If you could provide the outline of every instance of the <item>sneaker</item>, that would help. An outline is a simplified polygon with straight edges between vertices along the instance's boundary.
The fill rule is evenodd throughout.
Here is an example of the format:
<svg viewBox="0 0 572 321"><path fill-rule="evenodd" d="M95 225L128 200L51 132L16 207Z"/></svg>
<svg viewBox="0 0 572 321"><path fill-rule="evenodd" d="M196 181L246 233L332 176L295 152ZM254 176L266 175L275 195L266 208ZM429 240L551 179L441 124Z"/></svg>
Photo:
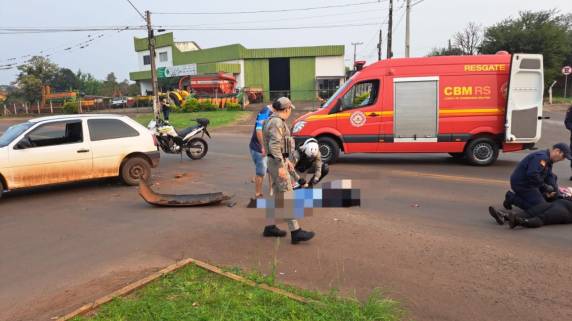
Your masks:
<svg viewBox="0 0 572 321"><path fill-rule="evenodd" d="M264 228L263 235L265 237L285 237L287 233L284 231L280 229L275 225L269 225Z"/></svg>
<svg viewBox="0 0 572 321"><path fill-rule="evenodd" d="M300 242L308 241L312 239L315 235L315 233L311 231L305 231L301 229L297 229L299 230L292 231L291 234L291 243L293 244L297 244Z"/></svg>
<svg viewBox="0 0 572 321"><path fill-rule="evenodd" d="M495 220L499 225L504 225L506 214L500 211L491 206L489 208L489 213Z"/></svg>
<svg viewBox="0 0 572 321"><path fill-rule="evenodd" d="M511 191L507 191L505 195L505 199L503 202L503 206L505 209L510 210L512 209L512 200L514 196L514 193Z"/></svg>

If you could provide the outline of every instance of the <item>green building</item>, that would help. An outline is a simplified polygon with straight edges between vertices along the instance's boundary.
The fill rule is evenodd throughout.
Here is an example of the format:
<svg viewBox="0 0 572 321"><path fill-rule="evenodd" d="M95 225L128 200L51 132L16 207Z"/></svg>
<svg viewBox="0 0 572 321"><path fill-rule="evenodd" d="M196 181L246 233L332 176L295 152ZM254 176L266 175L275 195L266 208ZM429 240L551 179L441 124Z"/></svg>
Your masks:
<svg viewBox="0 0 572 321"><path fill-rule="evenodd" d="M263 92L263 99L267 101L278 96L287 95L293 100L315 100L318 94L322 96L330 93L343 82L345 76L344 53L344 45L338 45L253 49L248 49L241 45L237 44L205 49L201 48L194 42L176 42L172 33L166 33L156 37L156 64L160 77L172 75L180 76L191 75L204 75L222 72L234 76L237 81L237 87L260 88ZM148 49L147 38L134 38L134 46L138 56L139 71L131 72L130 79L137 82L140 87L142 96L152 91L150 65L150 57ZM178 70L175 72L165 72L165 70Z"/></svg>

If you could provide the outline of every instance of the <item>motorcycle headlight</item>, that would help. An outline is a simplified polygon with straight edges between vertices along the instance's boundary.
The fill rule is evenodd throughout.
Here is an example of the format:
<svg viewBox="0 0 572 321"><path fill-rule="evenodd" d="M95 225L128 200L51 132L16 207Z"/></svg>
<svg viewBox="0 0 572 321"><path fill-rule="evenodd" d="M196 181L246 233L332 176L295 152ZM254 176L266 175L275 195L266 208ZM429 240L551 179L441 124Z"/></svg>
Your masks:
<svg viewBox="0 0 572 321"><path fill-rule="evenodd" d="M297 133L301 131L304 127L306 123L305 121L298 121L293 127L292 133Z"/></svg>

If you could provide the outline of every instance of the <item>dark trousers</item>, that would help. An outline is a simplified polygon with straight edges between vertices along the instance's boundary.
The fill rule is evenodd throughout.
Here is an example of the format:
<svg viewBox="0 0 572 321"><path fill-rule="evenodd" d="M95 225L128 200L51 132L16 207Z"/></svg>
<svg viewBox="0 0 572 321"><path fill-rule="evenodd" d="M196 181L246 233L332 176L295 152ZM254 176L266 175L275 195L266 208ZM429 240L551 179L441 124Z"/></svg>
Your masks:
<svg viewBox="0 0 572 321"><path fill-rule="evenodd" d="M514 192L511 202L518 207L526 211L533 207L546 202L544 197L538 188L526 188L518 186L510 186Z"/></svg>
<svg viewBox="0 0 572 321"><path fill-rule="evenodd" d="M170 108L171 107L163 107L162 110L164 120L169 120Z"/></svg>
<svg viewBox="0 0 572 321"><path fill-rule="evenodd" d="M572 223L572 202L568 200L559 199L553 202L541 204L530 209L525 213L518 214L523 220L523 226L531 228L537 228L545 225L564 224L568 224Z"/></svg>

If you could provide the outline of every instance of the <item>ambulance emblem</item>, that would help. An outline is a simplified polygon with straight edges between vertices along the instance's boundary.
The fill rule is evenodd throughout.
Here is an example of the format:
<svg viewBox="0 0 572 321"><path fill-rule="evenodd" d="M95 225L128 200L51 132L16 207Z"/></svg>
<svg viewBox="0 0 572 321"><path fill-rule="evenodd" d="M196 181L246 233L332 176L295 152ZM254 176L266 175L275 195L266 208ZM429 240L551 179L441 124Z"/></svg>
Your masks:
<svg viewBox="0 0 572 321"><path fill-rule="evenodd" d="M363 126L366 122L366 117L364 113L360 111L359 111L352 113L350 117L350 121L351 125L355 127L359 127Z"/></svg>

